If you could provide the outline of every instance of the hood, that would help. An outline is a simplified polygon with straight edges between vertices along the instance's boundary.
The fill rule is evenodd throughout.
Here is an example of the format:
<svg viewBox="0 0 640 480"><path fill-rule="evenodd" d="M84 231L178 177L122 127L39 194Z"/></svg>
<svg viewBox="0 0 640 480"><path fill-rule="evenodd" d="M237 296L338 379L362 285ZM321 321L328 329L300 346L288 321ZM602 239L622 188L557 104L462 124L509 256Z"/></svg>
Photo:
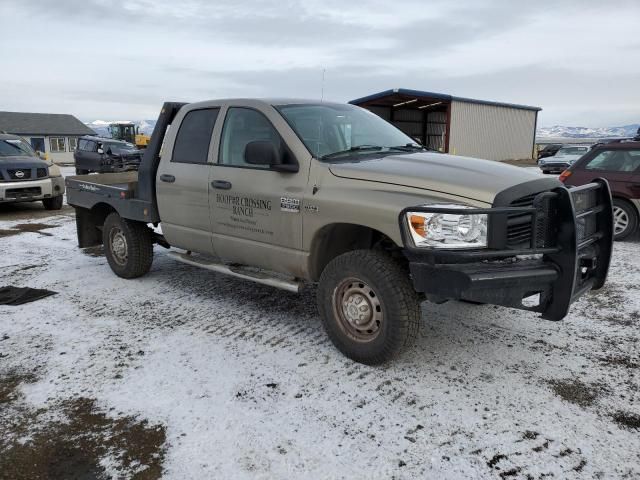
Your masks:
<svg viewBox="0 0 640 480"><path fill-rule="evenodd" d="M0 168L5 169L19 169L46 168L50 165L47 162L37 157L29 156L2 156L0 159Z"/></svg>
<svg viewBox="0 0 640 480"><path fill-rule="evenodd" d="M584 155L586 155L584 153L581 153L577 154L557 154L553 157L549 157L549 160L555 159L570 160L574 160L580 158Z"/></svg>
<svg viewBox="0 0 640 480"><path fill-rule="evenodd" d="M338 177L394 184L450 194L474 200L492 204L497 193L514 185L542 178L538 173L519 167L509 165L496 161L485 160L435 153L422 152L412 154L394 155L345 163L334 163L329 167L332 174Z"/></svg>

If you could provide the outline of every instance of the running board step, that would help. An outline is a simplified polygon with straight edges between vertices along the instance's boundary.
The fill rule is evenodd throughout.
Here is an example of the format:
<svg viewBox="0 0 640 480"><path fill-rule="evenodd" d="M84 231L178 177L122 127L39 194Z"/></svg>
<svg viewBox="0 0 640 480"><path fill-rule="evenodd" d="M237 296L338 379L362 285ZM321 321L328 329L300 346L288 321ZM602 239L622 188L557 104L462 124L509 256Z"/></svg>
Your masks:
<svg viewBox="0 0 640 480"><path fill-rule="evenodd" d="M262 271L249 270L245 267L239 266L232 266L217 262L209 259L172 251L167 255L183 263L220 273L274 287L295 293L299 293L302 287L302 283L297 281L270 275Z"/></svg>

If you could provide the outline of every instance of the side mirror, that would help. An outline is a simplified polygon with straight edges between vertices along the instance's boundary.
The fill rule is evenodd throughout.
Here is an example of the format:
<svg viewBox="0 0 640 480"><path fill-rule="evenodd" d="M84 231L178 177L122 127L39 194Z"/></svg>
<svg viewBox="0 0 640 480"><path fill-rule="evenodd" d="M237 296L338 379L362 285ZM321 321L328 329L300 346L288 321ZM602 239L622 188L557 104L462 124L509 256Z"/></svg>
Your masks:
<svg viewBox="0 0 640 480"><path fill-rule="evenodd" d="M105 153L103 149L103 147L102 149L101 147L97 149L97 153L99 154L103 154Z"/></svg>
<svg viewBox="0 0 640 480"><path fill-rule="evenodd" d="M254 165L266 165L270 166L280 164L282 163L281 155L274 143L270 141L259 140L250 142L246 145L244 153L244 159L246 163Z"/></svg>
<svg viewBox="0 0 640 480"><path fill-rule="evenodd" d="M46 154L38 150L39 151L36 151L37 156L41 159L46 160Z"/></svg>
<svg viewBox="0 0 640 480"><path fill-rule="evenodd" d="M246 145L244 153L244 159L246 163L254 165L268 165L273 170L280 172L289 172L294 173L299 171L299 164L283 163L284 156L272 141L264 140L250 142Z"/></svg>

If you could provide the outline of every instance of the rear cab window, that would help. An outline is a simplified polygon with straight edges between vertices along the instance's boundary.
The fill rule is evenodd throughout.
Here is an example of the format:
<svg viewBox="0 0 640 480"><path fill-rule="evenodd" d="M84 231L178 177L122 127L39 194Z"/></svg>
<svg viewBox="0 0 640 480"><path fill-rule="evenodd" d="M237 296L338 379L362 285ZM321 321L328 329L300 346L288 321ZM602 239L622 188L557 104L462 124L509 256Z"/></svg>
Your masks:
<svg viewBox="0 0 640 480"><path fill-rule="evenodd" d="M181 123L175 140L171 162L176 163L203 164L207 163L209 148L212 137L213 129L220 110L217 106L216 108L206 108L190 111L186 114Z"/></svg>

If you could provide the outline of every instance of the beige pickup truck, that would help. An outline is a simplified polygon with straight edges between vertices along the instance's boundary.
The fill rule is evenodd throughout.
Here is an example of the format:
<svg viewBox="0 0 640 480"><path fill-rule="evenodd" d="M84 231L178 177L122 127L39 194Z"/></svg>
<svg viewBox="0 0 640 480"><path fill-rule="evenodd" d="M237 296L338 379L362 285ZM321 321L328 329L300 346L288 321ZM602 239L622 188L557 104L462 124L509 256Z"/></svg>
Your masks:
<svg viewBox="0 0 640 480"><path fill-rule="evenodd" d="M416 334L421 318L420 303L425 299L437 302L455 299L535 311L551 321L564 318L573 300L605 283L612 247L612 211L609 187L605 180L569 190L555 178L544 178L528 170L495 162L429 152L389 123L368 111L352 105L313 101L234 99L185 104L165 102L138 172L112 173L67 177L68 203L75 207L80 248L104 243L108 263L116 274L127 279L144 275L151 267L154 243L170 249L171 257L191 265L296 292L304 282L317 282L317 304L324 327L335 346L351 359L368 364L382 363L399 352ZM149 225L161 225L161 235Z"/></svg>

